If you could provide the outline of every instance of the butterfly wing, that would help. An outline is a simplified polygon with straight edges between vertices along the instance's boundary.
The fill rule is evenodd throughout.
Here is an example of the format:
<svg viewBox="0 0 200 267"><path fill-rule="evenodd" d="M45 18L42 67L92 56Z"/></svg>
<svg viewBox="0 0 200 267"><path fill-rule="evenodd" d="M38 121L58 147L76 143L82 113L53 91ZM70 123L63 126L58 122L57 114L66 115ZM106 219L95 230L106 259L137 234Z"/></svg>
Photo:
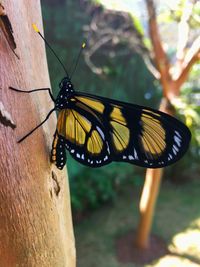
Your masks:
<svg viewBox="0 0 200 267"><path fill-rule="evenodd" d="M107 143L107 155L110 161L124 161L144 167L155 168L163 167L172 164L181 158L188 148L191 137L189 129L181 122L168 114L149 108L131 104L83 93L76 93L73 100L74 105L74 109L78 109L83 112L85 112L85 116L88 120L88 115L90 115L90 122L93 123L93 119L98 125L105 137L102 141Z"/></svg>
<svg viewBox="0 0 200 267"><path fill-rule="evenodd" d="M77 105L75 100L71 99L71 108L60 110L58 117L57 130L58 134L62 140L65 140L65 146L73 158L85 165L93 167L99 167L107 164L112 161L110 154L108 141L105 133L105 129L92 110L87 108L83 109Z"/></svg>

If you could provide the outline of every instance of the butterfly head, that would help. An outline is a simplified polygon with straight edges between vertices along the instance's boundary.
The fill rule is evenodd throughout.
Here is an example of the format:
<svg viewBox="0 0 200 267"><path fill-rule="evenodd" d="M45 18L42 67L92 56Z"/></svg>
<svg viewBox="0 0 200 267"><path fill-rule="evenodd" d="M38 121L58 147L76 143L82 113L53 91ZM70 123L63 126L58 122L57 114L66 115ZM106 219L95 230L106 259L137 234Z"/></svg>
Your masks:
<svg viewBox="0 0 200 267"><path fill-rule="evenodd" d="M64 77L61 81L59 85L60 89L60 90L68 92L72 92L74 91L73 86L69 78L68 77Z"/></svg>
<svg viewBox="0 0 200 267"><path fill-rule="evenodd" d="M67 108L68 104L68 102L69 98L73 95L74 91L73 86L69 78L70 77L66 77L62 79L59 85L60 89L59 93L56 99L55 104L56 108L61 109Z"/></svg>

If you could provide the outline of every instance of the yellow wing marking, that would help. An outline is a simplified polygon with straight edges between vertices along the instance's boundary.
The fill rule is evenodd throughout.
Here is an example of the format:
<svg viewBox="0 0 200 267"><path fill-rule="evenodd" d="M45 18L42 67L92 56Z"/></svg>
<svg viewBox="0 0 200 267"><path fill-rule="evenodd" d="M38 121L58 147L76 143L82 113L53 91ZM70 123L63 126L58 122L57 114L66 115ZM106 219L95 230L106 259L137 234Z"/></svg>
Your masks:
<svg viewBox="0 0 200 267"><path fill-rule="evenodd" d="M116 121L124 125L126 125L126 120L123 115L120 109L116 107L114 107L110 115L111 120Z"/></svg>
<svg viewBox="0 0 200 267"><path fill-rule="evenodd" d="M57 126L58 133L62 135L63 136L65 136L64 132L65 133L66 116L66 110L61 110L63 111L60 111L58 115Z"/></svg>
<svg viewBox="0 0 200 267"><path fill-rule="evenodd" d="M103 147L103 142L101 137L97 131L95 130L93 130L90 137L88 139L87 145L87 149L90 153L95 154L100 154Z"/></svg>
<svg viewBox="0 0 200 267"><path fill-rule="evenodd" d="M142 110L142 111L152 114L158 117L162 116L161 115L155 112L145 109ZM146 115L148 114L143 114Z"/></svg>
<svg viewBox="0 0 200 267"><path fill-rule="evenodd" d="M86 135L90 130L92 125L91 124L86 118L77 112L73 110L68 109L66 110L61 110L58 116L57 130L60 135L66 138L72 142L78 145L83 145L85 142Z"/></svg>
<svg viewBox="0 0 200 267"><path fill-rule="evenodd" d="M130 137L130 133L129 129L125 126L118 123L114 121L111 121L112 129L113 127L113 132L112 136L115 147L118 152L122 151L128 147Z"/></svg>
<svg viewBox="0 0 200 267"><path fill-rule="evenodd" d="M123 115L121 109L116 106L114 106L112 111L110 114L110 123L112 127L112 137L113 141L116 151L120 152L127 148L129 143L130 136L130 132L128 128L126 127L127 123L125 118Z"/></svg>
<svg viewBox="0 0 200 267"><path fill-rule="evenodd" d="M142 136L141 138L143 147L145 151L153 155L159 155L164 151L166 147L165 136L165 131L161 124L160 125L160 121L146 114L142 114L141 121L142 119L143 127Z"/></svg>
<svg viewBox="0 0 200 267"><path fill-rule="evenodd" d="M97 130L96 130L91 131L91 129L92 125L90 121L89 121L83 116L74 110L73 110L67 109L69 110L61 110L58 116L58 118L57 129L59 134L79 146L84 145L86 141L86 134L90 134L90 135L87 142L87 151L93 154L97 154L101 153L103 146L103 141L100 135Z"/></svg>
<svg viewBox="0 0 200 267"><path fill-rule="evenodd" d="M104 109L104 105L100 102L98 100L94 100L84 97L76 96L76 100L77 99L89 107L98 112L101 114L103 114Z"/></svg>

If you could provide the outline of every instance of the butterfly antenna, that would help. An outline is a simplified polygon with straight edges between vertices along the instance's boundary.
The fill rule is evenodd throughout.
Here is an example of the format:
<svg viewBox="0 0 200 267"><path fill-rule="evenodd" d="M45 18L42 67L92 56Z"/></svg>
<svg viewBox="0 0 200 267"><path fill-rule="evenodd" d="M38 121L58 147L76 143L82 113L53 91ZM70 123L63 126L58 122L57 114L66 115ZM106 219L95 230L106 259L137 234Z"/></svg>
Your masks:
<svg viewBox="0 0 200 267"><path fill-rule="evenodd" d="M79 51L77 58L75 62L72 66L72 71L70 75L70 79L72 79L72 77L76 70L78 65L79 60L83 50L86 46L86 44L87 43L83 42Z"/></svg>
<svg viewBox="0 0 200 267"><path fill-rule="evenodd" d="M36 25L37 24L32 24L33 28L40 36L44 41L49 48L57 59L63 68L68 78L69 78L68 72L67 71L64 65L53 49L41 33Z"/></svg>

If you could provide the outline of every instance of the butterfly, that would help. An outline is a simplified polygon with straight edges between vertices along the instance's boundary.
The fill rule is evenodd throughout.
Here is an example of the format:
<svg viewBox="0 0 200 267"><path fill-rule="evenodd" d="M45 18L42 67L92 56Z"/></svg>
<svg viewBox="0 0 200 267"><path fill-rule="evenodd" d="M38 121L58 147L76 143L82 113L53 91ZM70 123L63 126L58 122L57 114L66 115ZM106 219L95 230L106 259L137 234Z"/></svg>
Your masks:
<svg viewBox="0 0 200 267"><path fill-rule="evenodd" d="M111 99L94 95L75 91L73 85L68 75L62 79L59 85L59 93L55 100L49 88L36 89L29 91L23 91L10 87L10 89L20 92L25 92L27 93L44 90L48 90L50 96L54 103L54 107L49 113L44 121L42 122L29 133L19 140L20 143L47 120L53 111L58 111L58 118L51 151L51 161L56 165L58 169L63 169L66 163L66 149L74 159L84 165L92 167L101 167L114 161L125 162L148 168L159 168L167 166L175 162L181 158L187 150L191 139L191 134L188 128L181 122L175 118L163 112L150 108Z"/></svg>

